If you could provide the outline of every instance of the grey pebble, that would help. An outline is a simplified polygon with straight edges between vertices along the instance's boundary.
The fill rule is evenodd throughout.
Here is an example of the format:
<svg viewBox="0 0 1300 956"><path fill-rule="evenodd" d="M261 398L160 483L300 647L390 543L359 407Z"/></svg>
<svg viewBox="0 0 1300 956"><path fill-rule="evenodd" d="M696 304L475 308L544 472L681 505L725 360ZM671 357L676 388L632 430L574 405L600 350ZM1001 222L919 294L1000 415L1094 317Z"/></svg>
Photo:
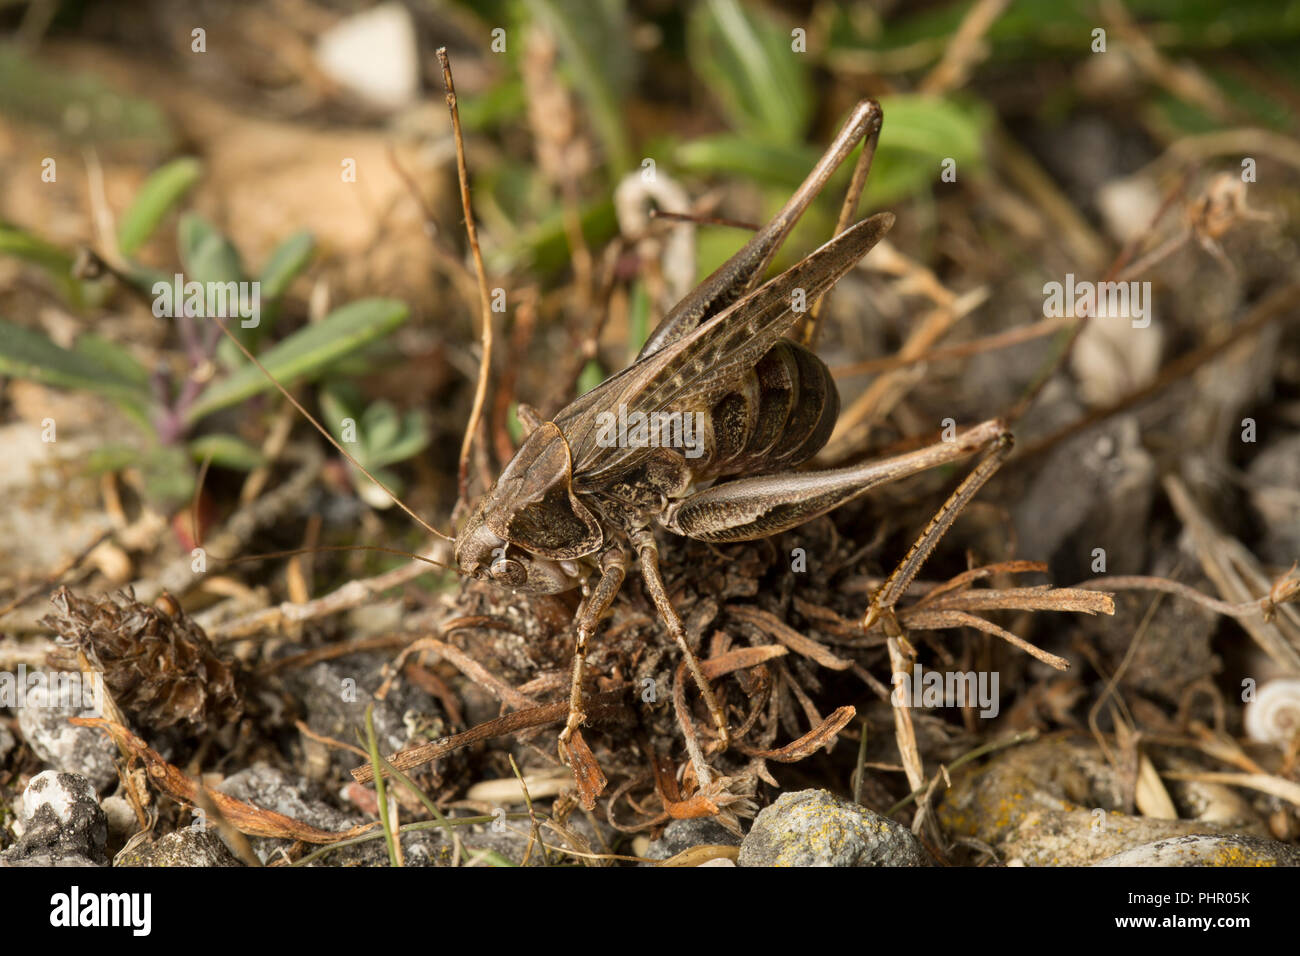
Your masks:
<svg viewBox="0 0 1300 956"><path fill-rule="evenodd" d="M95 791L85 778L70 773L45 771L32 778L22 796L21 807L22 836L3 856L3 864L24 866L39 865L106 865L107 820L97 801Z"/></svg>
<svg viewBox="0 0 1300 956"><path fill-rule="evenodd" d="M202 827L190 826L164 835L155 842L142 844L123 851L115 858L114 865L120 867L234 867L242 865L226 846L212 827Z"/></svg>
<svg viewBox="0 0 1300 956"><path fill-rule="evenodd" d="M102 791L118 780L116 765L117 748L109 736L98 729L74 726L68 722L68 717L90 715L79 707L42 707L31 706L18 709L19 728L23 738L44 764L54 770L77 774L89 781L96 791Z"/></svg>
<svg viewBox="0 0 1300 956"><path fill-rule="evenodd" d="M739 866L934 866L929 853L907 828L864 807L843 801L826 791L816 789L782 794L772 805L759 812L751 830L741 842Z"/></svg>
<svg viewBox="0 0 1300 956"><path fill-rule="evenodd" d="M1219 835L1191 835L1162 840L1131 848L1093 864L1100 867L1300 867L1300 848L1266 838L1241 834Z"/></svg>

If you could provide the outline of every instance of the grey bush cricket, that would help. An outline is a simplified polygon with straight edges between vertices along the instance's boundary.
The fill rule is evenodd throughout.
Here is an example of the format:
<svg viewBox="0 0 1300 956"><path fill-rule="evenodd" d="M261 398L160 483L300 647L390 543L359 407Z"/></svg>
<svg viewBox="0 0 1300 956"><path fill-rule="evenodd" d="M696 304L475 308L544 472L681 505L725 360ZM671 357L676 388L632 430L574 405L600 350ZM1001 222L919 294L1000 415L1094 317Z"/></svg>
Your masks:
<svg viewBox="0 0 1300 956"><path fill-rule="evenodd" d="M795 223L860 141L865 143L844 213L856 207L882 125L882 111L874 100L862 100L799 189L765 227L664 317L631 365L566 406L548 421L520 405L526 438L454 538L455 557L462 572L526 594L552 594L581 588L568 718L559 739L560 754L568 761L570 741L585 719L583 679L587 650L603 614L611 607L634 556L659 617L679 648L716 726L719 747L728 746L727 718L704 675L661 577L655 527L705 542L735 542L767 537L796 527L887 483L986 449L988 453L942 507L886 583L876 592L862 622L864 628L880 622L893 634L899 633L892 609L960 510L997 468L1010 448L1011 436L1001 420L987 420L947 440L907 453L832 470L798 471L828 441L839 411L838 391L827 367L810 349L786 336L813 305L879 241L895 220L884 212L851 225L799 263L765 283L761 277ZM699 415L703 453L650 441L599 442L598 423L604 413Z"/></svg>

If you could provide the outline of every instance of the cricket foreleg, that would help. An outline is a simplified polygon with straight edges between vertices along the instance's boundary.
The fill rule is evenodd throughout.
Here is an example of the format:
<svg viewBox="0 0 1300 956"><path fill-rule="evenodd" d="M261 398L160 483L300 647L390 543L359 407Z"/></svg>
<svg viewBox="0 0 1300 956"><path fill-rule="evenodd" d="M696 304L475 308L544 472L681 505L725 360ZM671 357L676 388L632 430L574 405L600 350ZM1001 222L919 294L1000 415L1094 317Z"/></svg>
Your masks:
<svg viewBox="0 0 1300 956"><path fill-rule="evenodd" d="M998 469L1009 453L1013 443L1011 433L1003 431L997 438L988 454L981 460L949 497L930 521L902 561L873 597L860 626L865 630L884 618L891 636L898 636L902 633L893 617L893 607L905 592L930 554L964 508Z"/></svg>
<svg viewBox="0 0 1300 956"><path fill-rule="evenodd" d="M568 764L568 745L573 734L585 720L582 685L589 642L597 627L601 617L613 602L625 578L627 557L620 548L611 548L601 556L601 577L576 619L576 642L572 674L569 714L558 743L561 759Z"/></svg>
<svg viewBox="0 0 1300 956"><path fill-rule="evenodd" d="M670 531L701 541L718 542L752 540L789 530L863 495L874 487L965 457L1010 436L1001 420L990 420L974 426L947 442L940 442L912 452L845 468L814 472L792 472L724 482L675 502L666 509L662 522Z"/></svg>
<svg viewBox="0 0 1300 956"><path fill-rule="evenodd" d="M638 552L643 579L659 614L681 650L688 668L714 720L719 736L721 748L725 750L729 745L729 735L726 719L694 652L690 646L682 620L670 601L660 573L658 546L650 529L641 529L633 534L632 541Z"/></svg>

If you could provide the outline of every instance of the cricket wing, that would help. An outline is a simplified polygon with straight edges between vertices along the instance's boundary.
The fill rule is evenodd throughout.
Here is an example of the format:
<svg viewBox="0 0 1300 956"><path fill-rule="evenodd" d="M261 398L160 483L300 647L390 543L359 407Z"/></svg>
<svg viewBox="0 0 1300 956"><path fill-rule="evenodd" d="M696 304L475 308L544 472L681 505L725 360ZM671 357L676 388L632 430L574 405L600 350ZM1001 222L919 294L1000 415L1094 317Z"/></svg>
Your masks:
<svg viewBox="0 0 1300 956"><path fill-rule="evenodd" d="M651 449L622 447L606 448L598 444L597 410L617 412L622 405L629 416L636 413L703 411L734 388L813 303L860 260L890 228L895 220L891 213L882 213L857 223L795 265L735 303L684 338L640 360L605 385L618 387L602 388L602 400L564 429L573 452L574 478L579 481L624 468Z"/></svg>

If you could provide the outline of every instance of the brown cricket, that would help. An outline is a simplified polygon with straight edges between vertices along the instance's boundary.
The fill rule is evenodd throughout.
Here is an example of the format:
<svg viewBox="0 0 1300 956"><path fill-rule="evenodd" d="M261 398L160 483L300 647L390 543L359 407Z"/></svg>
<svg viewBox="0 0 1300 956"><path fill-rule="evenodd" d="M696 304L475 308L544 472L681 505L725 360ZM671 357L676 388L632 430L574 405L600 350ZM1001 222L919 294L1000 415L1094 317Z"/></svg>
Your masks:
<svg viewBox="0 0 1300 956"><path fill-rule="evenodd" d="M631 365L566 406L548 422L521 405L526 439L455 537L455 556L462 570L522 593L557 593L581 587L585 596L576 616L576 642L568 719L559 739L562 753L583 719L583 672L587 650L601 618L619 593L633 555L663 624L677 643L716 723L721 746L727 746L727 722L701 669L661 578L655 527L704 542L734 542L766 537L794 528L886 483L996 445L995 451L940 512L896 573L873 599L868 621L888 612L958 510L995 468L1011 439L1001 421L988 420L949 440L905 454L835 470L797 471L828 441L838 416L839 396L828 367L811 351L787 336L806 311L867 253L892 226L894 215L885 212L856 223L785 272L759 286L763 273L793 225L859 141L865 140L864 174L881 128L883 112L874 100L862 100L806 180L776 216L743 247L666 315ZM613 415L633 420L638 413L653 422L692 414L702 425L693 448L635 436L611 445L601 424Z"/></svg>
<svg viewBox="0 0 1300 956"><path fill-rule="evenodd" d="M738 542L785 532L861 496L874 487L988 449L987 454L937 512L899 566L875 594L861 624L865 629L880 620L892 634L900 634L892 609L962 508L995 471L1011 447L1011 435L1000 419L984 421L951 438L911 452L838 469L798 471L828 441L838 416L839 394L826 364L787 334L837 281L858 263L893 225L893 214L881 213L856 223L783 273L760 285L764 272L795 223L858 143L865 141L841 219L844 225L860 197L883 121L878 102L862 100L807 178L774 218L665 316L631 365L567 405L548 422L521 404L525 441L471 513L453 542L461 572L525 593L550 594L581 588L568 717L558 745L567 761L572 737L584 721L583 671L590 640L623 584L632 557L637 557L650 597L683 656L715 723L721 749L729 744L726 718L704 675L661 577L655 528L705 542ZM607 441L601 424L610 416L654 415L691 416L702 425L691 447L650 440ZM351 461L361 467L284 388L279 389ZM444 60L454 120L456 103Z"/></svg>

